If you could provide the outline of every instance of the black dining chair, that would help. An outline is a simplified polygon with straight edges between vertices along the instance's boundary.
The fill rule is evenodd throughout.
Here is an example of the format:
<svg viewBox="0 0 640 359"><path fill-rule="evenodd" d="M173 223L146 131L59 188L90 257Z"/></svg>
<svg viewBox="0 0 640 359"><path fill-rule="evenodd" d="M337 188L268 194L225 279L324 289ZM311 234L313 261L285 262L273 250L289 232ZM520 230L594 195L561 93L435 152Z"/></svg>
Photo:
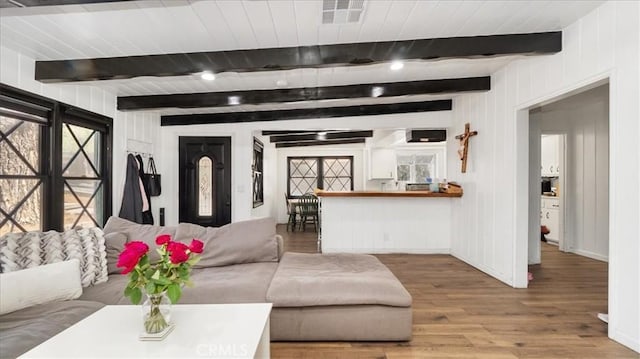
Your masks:
<svg viewBox="0 0 640 359"><path fill-rule="evenodd" d="M296 205L290 202L290 198L287 195L287 193L285 193L285 203L287 208L288 220L287 226L286 228L288 232L290 225L292 231L295 231L296 224L297 224L296 218L297 216Z"/></svg>
<svg viewBox="0 0 640 359"><path fill-rule="evenodd" d="M307 193L300 197L297 209L300 215L300 227L302 231L306 230L306 223L313 223L315 232L317 231L318 221L318 199L315 194L311 193Z"/></svg>

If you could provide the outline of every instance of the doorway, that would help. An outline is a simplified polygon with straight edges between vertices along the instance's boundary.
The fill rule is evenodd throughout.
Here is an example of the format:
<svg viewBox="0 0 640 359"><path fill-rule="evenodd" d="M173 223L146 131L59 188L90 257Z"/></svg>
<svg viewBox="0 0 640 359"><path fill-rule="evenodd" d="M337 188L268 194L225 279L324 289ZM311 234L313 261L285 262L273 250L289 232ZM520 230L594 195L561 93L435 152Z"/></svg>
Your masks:
<svg viewBox="0 0 640 359"><path fill-rule="evenodd" d="M609 247L609 85L605 84L579 93L569 97L543 105L530 112L530 141L542 142L541 150L537 150L538 158L531 157L530 170L540 176L552 179L552 197L544 196L536 182L531 182L531 192L536 191L538 196L543 195L540 213L549 213L558 212L560 224L555 230L559 232L560 249L597 260L608 262ZM557 139L556 147L560 147L559 156L550 160L544 158L545 146ZM540 262L540 245L535 246L530 244L530 249L538 253L529 253L529 264ZM537 213L536 202L530 201L530 213L532 217ZM531 233L540 226L541 222L531 221ZM561 172L562 184L556 180ZM559 171L555 170L555 163L559 163ZM564 136L554 136L550 134L564 134ZM530 143L532 150L537 145ZM538 232L537 237L539 242L541 236Z"/></svg>
<svg viewBox="0 0 640 359"><path fill-rule="evenodd" d="M179 141L179 221L197 224L202 226L217 227L230 223L231 217L231 137L188 137L180 136Z"/></svg>

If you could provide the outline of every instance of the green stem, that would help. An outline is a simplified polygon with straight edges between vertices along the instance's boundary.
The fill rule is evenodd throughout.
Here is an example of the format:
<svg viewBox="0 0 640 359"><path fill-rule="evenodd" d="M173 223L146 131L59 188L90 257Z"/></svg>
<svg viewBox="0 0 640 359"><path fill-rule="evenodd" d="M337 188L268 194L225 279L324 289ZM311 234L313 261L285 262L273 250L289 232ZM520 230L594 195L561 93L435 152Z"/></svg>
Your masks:
<svg viewBox="0 0 640 359"><path fill-rule="evenodd" d="M147 333L152 334L158 333L164 330L168 325L160 309L160 304L162 299L162 295L154 296L150 294L149 299L151 304L150 309L150 313L146 317L144 323L145 329Z"/></svg>

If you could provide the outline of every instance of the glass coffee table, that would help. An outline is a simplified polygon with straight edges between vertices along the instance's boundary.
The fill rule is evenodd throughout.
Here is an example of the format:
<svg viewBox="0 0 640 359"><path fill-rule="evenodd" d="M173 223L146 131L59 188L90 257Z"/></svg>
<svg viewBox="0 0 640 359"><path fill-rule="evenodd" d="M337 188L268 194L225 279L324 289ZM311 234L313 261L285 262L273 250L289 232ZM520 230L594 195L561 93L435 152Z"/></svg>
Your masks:
<svg viewBox="0 0 640 359"><path fill-rule="evenodd" d="M142 330L142 311L140 306L126 305L108 305L24 354L19 358L145 358L270 358L269 317L272 305L268 303L255 303L253 304L231 304L173 305L171 309L171 321L176 327L161 341L140 340L139 335Z"/></svg>

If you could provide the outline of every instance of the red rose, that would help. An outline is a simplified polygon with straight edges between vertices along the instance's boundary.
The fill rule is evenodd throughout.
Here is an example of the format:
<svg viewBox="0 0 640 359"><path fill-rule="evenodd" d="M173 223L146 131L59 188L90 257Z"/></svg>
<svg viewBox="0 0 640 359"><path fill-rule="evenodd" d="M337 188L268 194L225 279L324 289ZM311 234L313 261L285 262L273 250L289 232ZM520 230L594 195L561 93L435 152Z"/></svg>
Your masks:
<svg viewBox="0 0 640 359"><path fill-rule="evenodd" d="M171 236L167 234L163 234L158 236L157 236L155 241L157 245L163 245L168 243L171 242Z"/></svg>
<svg viewBox="0 0 640 359"><path fill-rule="evenodd" d="M125 244L125 248L118 258L117 267L124 267L122 274L126 274L132 271L138 263L139 259L147 253L149 249L148 245L142 242L138 241L133 241Z"/></svg>
<svg viewBox="0 0 640 359"><path fill-rule="evenodd" d="M171 252L178 251L184 252L185 251L189 248L188 247L186 244L179 242L169 242L167 246L167 251Z"/></svg>
<svg viewBox="0 0 640 359"><path fill-rule="evenodd" d="M138 262L141 256L133 250L125 249L119 256L117 264L117 267L124 267L122 274L126 274L130 272L134 269Z"/></svg>
<svg viewBox="0 0 640 359"><path fill-rule="evenodd" d="M148 245L143 242L139 241L133 241L126 244L125 245L125 250L130 250L138 254L138 258L141 257L147 253L149 249Z"/></svg>
<svg viewBox="0 0 640 359"><path fill-rule="evenodd" d="M184 262L188 260L189 256L184 250L175 250L171 252L170 257L170 261L174 264L179 264Z"/></svg>
<svg viewBox="0 0 640 359"><path fill-rule="evenodd" d="M189 247L189 250L194 253L202 253L203 249L203 242L199 240L194 238L191 243Z"/></svg>

